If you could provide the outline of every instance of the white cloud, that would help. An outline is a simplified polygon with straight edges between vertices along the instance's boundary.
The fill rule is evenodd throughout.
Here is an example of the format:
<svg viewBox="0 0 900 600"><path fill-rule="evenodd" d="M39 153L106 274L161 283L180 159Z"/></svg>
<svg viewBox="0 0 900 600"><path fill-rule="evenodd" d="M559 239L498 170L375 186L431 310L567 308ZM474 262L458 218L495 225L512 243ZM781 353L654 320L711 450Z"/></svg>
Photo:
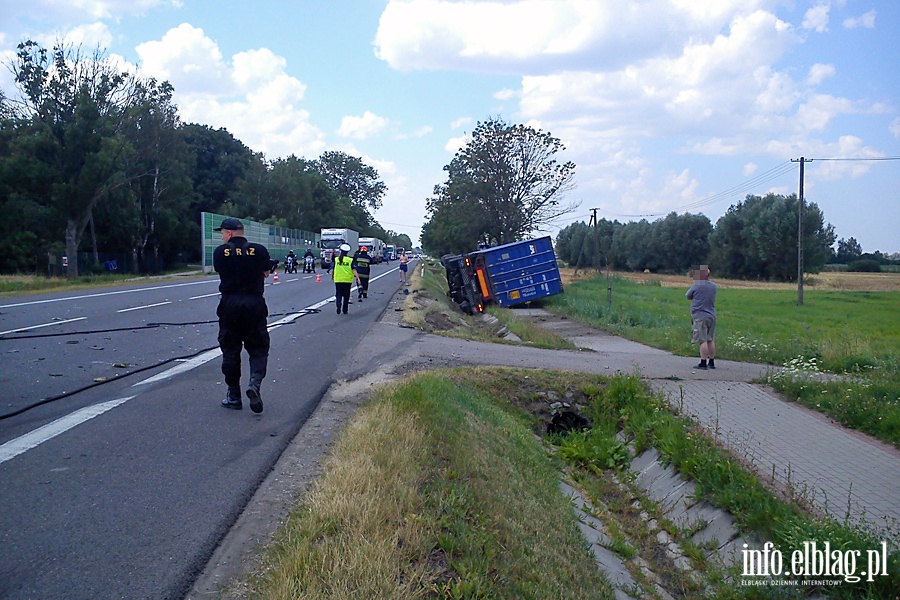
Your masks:
<svg viewBox="0 0 900 600"><path fill-rule="evenodd" d="M468 143L469 139L469 135L465 135L457 137L451 137L447 142L444 147L447 152L454 154L464 147Z"/></svg>
<svg viewBox="0 0 900 600"><path fill-rule="evenodd" d="M82 25L72 28L62 35L64 42L87 49L100 48L107 48L111 45L113 38L112 34L106 24L98 21L90 24ZM47 47L51 47L55 44L57 40L53 39L44 44Z"/></svg>
<svg viewBox="0 0 900 600"><path fill-rule="evenodd" d="M890 133L896 138L900 139L900 117L893 119L888 128Z"/></svg>
<svg viewBox="0 0 900 600"><path fill-rule="evenodd" d="M273 158L294 154L300 156L318 156L325 148L324 135L310 120L309 112L299 107L306 91L306 85L285 73L286 61L265 48L244 51L234 55L230 63L225 60L217 44L200 29L186 23L168 31L160 40L140 44L136 49L142 60L141 74L172 82L175 90L174 98L183 121L203 123L215 127L224 127L248 146Z"/></svg>
<svg viewBox="0 0 900 600"><path fill-rule="evenodd" d="M810 29L820 33L827 31L827 27L829 19L830 6L825 4L819 4L807 10L802 23L802 27L806 29Z"/></svg>
<svg viewBox="0 0 900 600"><path fill-rule="evenodd" d="M742 175L745 177L749 177L755 173L756 173L758 169L758 165L752 162L745 164L742 170Z"/></svg>
<svg viewBox="0 0 900 600"><path fill-rule="evenodd" d="M829 64L821 64L817 63L810 68L806 81L808 85L815 86L821 83L825 79L834 76L836 72L835 67Z"/></svg>
<svg viewBox="0 0 900 600"><path fill-rule="evenodd" d="M751 12L760 6L771 4L771 0L649 0L642 2L598 2L590 0L522 0L483 2L462 2L451 0L390 0L381 17L375 40L375 54L398 70L429 69L463 69L479 71L514 71L526 68L533 72L549 72L566 63L570 69L621 67L625 61L677 52L684 41L718 31L738 14Z"/></svg>
<svg viewBox="0 0 900 600"><path fill-rule="evenodd" d="M858 17L844 19L843 26L848 29L852 29L862 27L870 29L875 28L876 12L874 9Z"/></svg>
<svg viewBox="0 0 900 600"><path fill-rule="evenodd" d="M368 110L361 116L346 116L342 118L341 124L337 132L339 136L363 140L378 134L389 124L389 120L383 117L376 115Z"/></svg>
<svg viewBox="0 0 900 600"><path fill-rule="evenodd" d="M461 117L451 122L450 126L453 130L464 126L469 124L473 122L473 117Z"/></svg>
<svg viewBox="0 0 900 600"><path fill-rule="evenodd" d="M205 35L204 31L187 23L184 23L165 33L161 40L142 43L135 48L142 61L142 71L158 79L171 81L177 92L183 94L201 93L216 96L234 91L229 66L225 63L217 44Z"/></svg>
<svg viewBox="0 0 900 600"><path fill-rule="evenodd" d="M493 98L498 100L505 101L515 98L517 94L517 90L507 89L503 89L498 91L493 94Z"/></svg>

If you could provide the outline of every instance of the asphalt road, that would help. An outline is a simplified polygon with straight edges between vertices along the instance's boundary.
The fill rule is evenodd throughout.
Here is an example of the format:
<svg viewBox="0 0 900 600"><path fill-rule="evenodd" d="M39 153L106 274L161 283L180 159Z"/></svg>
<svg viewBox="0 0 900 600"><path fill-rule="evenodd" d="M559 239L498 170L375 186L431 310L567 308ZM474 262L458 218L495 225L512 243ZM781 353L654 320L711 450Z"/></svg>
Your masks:
<svg viewBox="0 0 900 600"><path fill-rule="evenodd" d="M335 315L332 283L327 275L320 284L310 275L279 273L280 283L266 286L272 344L267 378L262 390L265 412L230 411L218 406L225 392L216 340L217 277L0 300L0 520L0 599L182 598L267 473L317 405L328 386L343 373L345 357L383 311L400 284L395 264L374 266L368 300L352 303L349 315ZM28 406L59 396L64 396L33 408ZM244 383L249 372L244 354Z"/></svg>

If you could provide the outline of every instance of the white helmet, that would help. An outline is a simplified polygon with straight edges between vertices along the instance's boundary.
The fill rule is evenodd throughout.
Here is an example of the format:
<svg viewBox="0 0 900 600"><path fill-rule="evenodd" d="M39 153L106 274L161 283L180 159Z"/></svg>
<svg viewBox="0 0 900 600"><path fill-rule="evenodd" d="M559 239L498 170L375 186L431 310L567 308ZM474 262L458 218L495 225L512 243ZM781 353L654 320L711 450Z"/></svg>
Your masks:
<svg viewBox="0 0 900 600"><path fill-rule="evenodd" d="M351 249L350 245L345 243L346 244L342 244L339 248L342 252L348 253L352 250Z"/></svg>

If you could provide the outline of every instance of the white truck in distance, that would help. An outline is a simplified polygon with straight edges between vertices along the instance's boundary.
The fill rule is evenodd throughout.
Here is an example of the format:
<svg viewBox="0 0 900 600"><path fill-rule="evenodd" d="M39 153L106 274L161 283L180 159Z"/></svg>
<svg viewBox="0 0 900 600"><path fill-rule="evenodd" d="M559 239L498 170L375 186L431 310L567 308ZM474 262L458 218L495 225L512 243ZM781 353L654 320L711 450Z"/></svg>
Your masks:
<svg viewBox="0 0 900 600"><path fill-rule="evenodd" d="M331 269L334 254L339 251L339 247L345 243L350 245L351 249L350 254L352 256L357 251L359 246L358 242L359 238L358 232L345 228L322 228L320 234L319 248L321 248L321 267L326 271Z"/></svg>
<svg viewBox="0 0 900 600"><path fill-rule="evenodd" d="M364 246L367 247L367 251L373 262L377 264L383 261L384 242L378 238L370 237L363 237L358 239L360 248Z"/></svg>

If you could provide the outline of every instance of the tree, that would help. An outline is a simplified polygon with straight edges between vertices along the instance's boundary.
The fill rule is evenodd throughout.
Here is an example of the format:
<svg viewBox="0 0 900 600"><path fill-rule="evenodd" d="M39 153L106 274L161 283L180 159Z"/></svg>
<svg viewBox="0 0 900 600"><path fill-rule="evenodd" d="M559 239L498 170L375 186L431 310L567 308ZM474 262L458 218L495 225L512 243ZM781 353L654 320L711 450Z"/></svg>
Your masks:
<svg viewBox="0 0 900 600"><path fill-rule="evenodd" d="M127 110L135 93L135 78L118 70L98 51L91 57L84 56L79 48L61 44L55 45L50 54L36 42L28 41L19 44L13 71L22 99L12 104L23 150L36 164L34 171L39 178L30 182L31 194L42 197L60 212L65 220L65 250L69 258L68 277L78 277L77 254L81 239L96 204L113 189L126 184L121 168L130 148L122 130Z"/></svg>
<svg viewBox="0 0 900 600"><path fill-rule="evenodd" d="M387 190L386 186L379 178L377 170L363 162L361 158L353 157L339 151L327 151L321 155L317 162L317 167L326 178L330 186L341 196L348 199L351 205L363 208L367 215L369 209L376 210L381 207L383 197Z"/></svg>
<svg viewBox="0 0 900 600"><path fill-rule="evenodd" d="M796 281L798 201L796 195L786 196L770 194L764 197L747 196L746 200L731 207L718 221L710 242L712 249L710 263L718 266L718 271L724 275L745 278L758 278L782 281ZM829 257L835 238L833 227L825 223L823 214L815 203L810 203L805 207L804 220L804 257L805 271L813 273L818 272Z"/></svg>
<svg viewBox="0 0 900 600"><path fill-rule="evenodd" d="M560 199L572 186L575 168L573 162L557 163L555 156L565 149L561 141L547 133L522 125L510 125L496 117L477 125L468 143L444 169L449 174L446 183L435 188L436 194L428 204L429 222L438 219L438 229L445 234L468 235L470 239L446 240L446 245L470 247L479 241L498 245L522 239L526 235L546 225L554 219L574 209L575 205L561 206Z"/></svg>
<svg viewBox="0 0 900 600"><path fill-rule="evenodd" d="M228 203L239 182L253 166L260 166L260 157L223 128L217 130L205 125L189 124L182 127L182 133L186 143L194 157L192 165L192 182L195 195L191 203L190 212L199 216L199 212L225 212L220 209Z"/></svg>
<svg viewBox="0 0 900 600"><path fill-rule="evenodd" d="M181 131L176 107L172 102L173 87L167 82L159 84L153 79L137 84L136 100L130 110L125 133L134 150L126 165L130 193L135 200L139 226L133 229L131 249L134 256L134 268L155 271L162 263L160 251L172 257L180 250L185 250L190 242L177 225L183 219L192 195L191 166L190 154Z"/></svg>
<svg viewBox="0 0 900 600"><path fill-rule="evenodd" d="M852 237L846 240L842 238L838 241L838 247L836 257L836 262L844 264L850 263L858 259L862 256L862 248L855 238Z"/></svg>

